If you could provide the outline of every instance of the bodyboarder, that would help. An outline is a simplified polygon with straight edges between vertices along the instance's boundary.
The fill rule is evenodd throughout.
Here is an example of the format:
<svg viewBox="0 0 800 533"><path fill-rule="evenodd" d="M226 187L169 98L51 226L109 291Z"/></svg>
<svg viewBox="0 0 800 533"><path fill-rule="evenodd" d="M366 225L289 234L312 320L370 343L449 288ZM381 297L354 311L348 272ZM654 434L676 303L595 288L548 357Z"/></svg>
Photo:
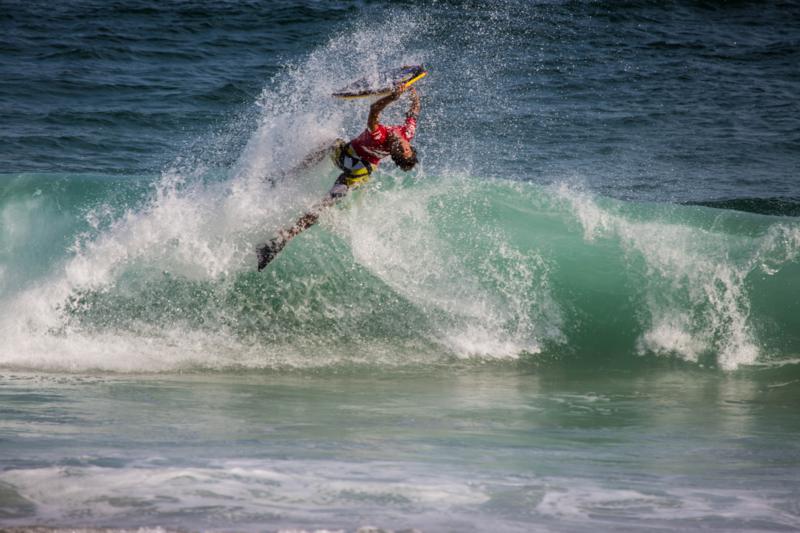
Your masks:
<svg viewBox="0 0 800 533"><path fill-rule="evenodd" d="M317 222L322 211L331 206L348 194L350 190L359 187L368 181L382 159L390 156L396 165L405 171L412 170L417 163L416 151L410 144L415 134L420 105L419 95L413 87L407 89L411 99L411 104L407 112L405 122L401 125L389 126L379 123L380 114L386 106L397 100L406 89L406 85L398 85L391 94L375 102L371 105L366 128L361 134L348 142L340 139L308 155L298 168L304 168L316 164L329 154L333 162L342 172L326 196L296 221L294 225L278 232L278 236L257 248L258 270L263 270L277 255L291 239Z"/></svg>

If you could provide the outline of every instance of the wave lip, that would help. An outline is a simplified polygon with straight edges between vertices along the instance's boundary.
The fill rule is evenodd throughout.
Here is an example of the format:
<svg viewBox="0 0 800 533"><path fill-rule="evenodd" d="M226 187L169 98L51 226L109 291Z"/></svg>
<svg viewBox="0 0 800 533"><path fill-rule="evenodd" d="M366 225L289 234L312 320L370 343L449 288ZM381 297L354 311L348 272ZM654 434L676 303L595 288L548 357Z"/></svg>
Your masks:
<svg viewBox="0 0 800 533"><path fill-rule="evenodd" d="M691 202L687 202L687 205L696 205L710 207L720 209L727 209L760 214L785 217L800 217L800 199L787 197L753 198L734 198Z"/></svg>

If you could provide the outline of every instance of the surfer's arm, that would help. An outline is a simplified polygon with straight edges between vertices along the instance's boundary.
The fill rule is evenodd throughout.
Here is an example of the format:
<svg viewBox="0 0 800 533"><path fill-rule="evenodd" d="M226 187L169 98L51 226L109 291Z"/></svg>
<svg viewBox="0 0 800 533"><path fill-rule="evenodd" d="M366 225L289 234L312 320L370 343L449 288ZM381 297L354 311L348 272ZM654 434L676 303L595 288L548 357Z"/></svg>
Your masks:
<svg viewBox="0 0 800 533"><path fill-rule="evenodd" d="M367 128L371 131L375 131L379 123L380 114L386 106L398 99L403 90L401 86L398 86L391 94L378 100L371 105L368 120Z"/></svg>
<svg viewBox="0 0 800 533"><path fill-rule="evenodd" d="M406 114L407 119L408 118L412 117L417 120L420 110L420 99L418 94L415 88L411 86L408 90L411 96L411 104Z"/></svg>

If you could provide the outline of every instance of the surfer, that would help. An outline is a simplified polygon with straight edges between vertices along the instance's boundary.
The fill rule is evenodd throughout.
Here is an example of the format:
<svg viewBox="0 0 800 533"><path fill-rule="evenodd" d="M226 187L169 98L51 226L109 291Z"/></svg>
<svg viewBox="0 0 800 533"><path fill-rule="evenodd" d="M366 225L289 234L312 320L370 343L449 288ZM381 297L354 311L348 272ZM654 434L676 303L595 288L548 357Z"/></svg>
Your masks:
<svg viewBox="0 0 800 533"><path fill-rule="evenodd" d="M277 236L257 249L259 271L265 268L287 244L294 237L317 222L322 211L346 196L349 191L366 183L383 158L390 156L396 165L406 172L412 170L417 162L416 150L410 144L415 134L417 118L420 111L420 99L414 87L406 89L411 97L411 104L406 114L406 120L402 125L386 126L379 122L380 115L384 108L398 99L408 86L401 83L387 96L378 100L371 105L366 128L360 135L349 142L338 139L333 143L311 153L297 168L307 168L319 162L329 153L333 162L342 172L326 196L301 217L289 228L279 231Z"/></svg>

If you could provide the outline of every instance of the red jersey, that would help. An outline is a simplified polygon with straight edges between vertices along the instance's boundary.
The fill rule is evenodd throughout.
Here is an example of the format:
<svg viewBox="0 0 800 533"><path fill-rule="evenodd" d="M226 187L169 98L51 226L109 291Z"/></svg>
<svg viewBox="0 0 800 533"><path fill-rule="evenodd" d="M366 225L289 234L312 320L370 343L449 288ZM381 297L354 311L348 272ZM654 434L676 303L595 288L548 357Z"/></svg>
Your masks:
<svg viewBox="0 0 800 533"><path fill-rule="evenodd" d="M382 124L378 124L375 130L371 131L367 128L357 137L349 142L358 155L374 167L378 165L380 160L390 155L389 137L389 133L395 133L410 142L414 138L416 127L416 120L413 116L407 118L405 122L402 126L386 126Z"/></svg>

